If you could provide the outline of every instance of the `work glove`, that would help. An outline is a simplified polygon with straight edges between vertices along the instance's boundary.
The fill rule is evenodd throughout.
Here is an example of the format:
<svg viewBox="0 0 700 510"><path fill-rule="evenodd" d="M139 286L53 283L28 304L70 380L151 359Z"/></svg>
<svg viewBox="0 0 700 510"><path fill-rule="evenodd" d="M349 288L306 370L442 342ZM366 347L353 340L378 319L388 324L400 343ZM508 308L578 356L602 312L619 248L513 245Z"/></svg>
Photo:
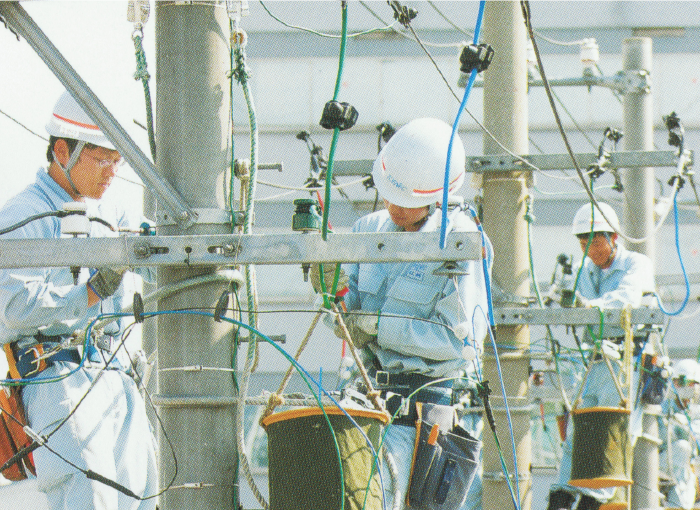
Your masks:
<svg viewBox="0 0 700 510"><path fill-rule="evenodd" d="M335 273L336 264L331 263L323 264L324 280L327 292L330 293L333 284ZM316 293L320 293L322 292L320 280L320 264L313 264L311 267L310 278L313 288ZM342 296L347 292L349 279L344 270L341 268L336 289L336 296Z"/></svg>
<svg viewBox="0 0 700 510"><path fill-rule="evenodd" d="M559 303L561 299L561 290L559 285L556 283L551 285L549 290L544 300L544 304L547 306L551 306L551 304L555 302Z"/></svg>
<svg viewBox="0 0 700 510"><path fill-rule="evenodd" d="M577 291L575 295L575 307L586 308L590 308L590 304L588 299L585 298Z"/></svg>
<svg viewBox="0 0 700 510"><path fill-rule="evenodd" d="M355 347L362 348L369 343L377 341L378 321L378 316L373 314L369 315L352 314L350 315L344 315L343 319L350 335L350 337ZM339 322L337 322L334 331L335 335L341 339L346 340Z"/></svg>
<svg viewBox="0 0 700 510"><path fill-rule="evenodd" d="M123 278L124 273L127 271L128 267L121 267L117 268L101 268L91 271L91 275L87 282L88 287L97 295L100 300L103 300L108 297L113 295L119 287Z"/></svg>

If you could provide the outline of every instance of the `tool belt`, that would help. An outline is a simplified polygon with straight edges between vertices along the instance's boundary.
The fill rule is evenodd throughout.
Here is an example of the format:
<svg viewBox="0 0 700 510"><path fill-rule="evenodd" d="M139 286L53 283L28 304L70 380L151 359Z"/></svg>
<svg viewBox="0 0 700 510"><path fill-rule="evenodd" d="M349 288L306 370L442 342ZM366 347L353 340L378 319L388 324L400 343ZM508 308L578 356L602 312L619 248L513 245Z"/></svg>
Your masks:
<svg viewBox="0 0 700 510"><path fill-rule="evenodd" d="M390 415L395 417L392 423L394 425L415 426L419 417L416 407L416 403L426 403L446 405L452 405L452 381L439 381L419 391L410 398L408 397L419 388L438 379L418 373L389 373L385 371L371 369L368 373L376 380L376 389L381 392L381 397L386 401L386 408Z"/></svg>
<svg viewBox="0 0 700 510"><path fill-rule="evenodd" d="M27 346L20 347L20 342L5 343L4 348L8 363L11 379L28 379L36 376L54 363L60 361L66 361L80 364L81 356L77 348L62 348L63 337L53 337L37 334L35 338L37 343L30 342Z"/></svg>
<svg viewBox="0 0 700 510"><path fill-rule="evenodd" d="M460 426L455 424L455 413L452 407L418 402L416 406L419 418L416 424L416 435L409 486L405 503L413 509L420 510L456 510L462 507L479 465L481 442L472 436Z"/></svg>

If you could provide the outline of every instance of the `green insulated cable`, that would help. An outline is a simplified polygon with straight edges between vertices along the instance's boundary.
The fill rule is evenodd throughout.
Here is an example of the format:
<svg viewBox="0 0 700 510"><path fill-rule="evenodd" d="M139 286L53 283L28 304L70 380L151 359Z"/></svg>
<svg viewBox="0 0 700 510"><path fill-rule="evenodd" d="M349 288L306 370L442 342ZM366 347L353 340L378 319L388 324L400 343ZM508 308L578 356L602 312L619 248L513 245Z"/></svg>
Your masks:
<svg viewBox="0 0 700 510"><path fill-rule="evenodd" d="M322 231L322 239L326 241L328 230L328 215L330 207L332 178L334 155L337 143L339 133L339 129L337 126L334 130L329 156L326 174L326 185L325 189ZM338 69L333 99L333 101L337 101L341 85L347 38L347 6L346 2L342 2L342 32L340 53Z"/></svg>
<svg viewBox="0 0 700 510"><path fill-rule="evenodd" d="M329 214L331 199L332 176L334 157L339 133L339 129L337 126L334 130L327 164L322 225L322 239L327 241ZM333 99L333 101L337 101L341 85L346 48L347 36L347 4L344 0L341 4L342 17L341 43L338 69ZM330 303L327 295L324 277L323 267L321 264L320 277L320 282L324 303L324 307L330 308ZM334 279L332 287L332 294L335 295L338 280L340 272L340 265L337 265Z"/></svg>

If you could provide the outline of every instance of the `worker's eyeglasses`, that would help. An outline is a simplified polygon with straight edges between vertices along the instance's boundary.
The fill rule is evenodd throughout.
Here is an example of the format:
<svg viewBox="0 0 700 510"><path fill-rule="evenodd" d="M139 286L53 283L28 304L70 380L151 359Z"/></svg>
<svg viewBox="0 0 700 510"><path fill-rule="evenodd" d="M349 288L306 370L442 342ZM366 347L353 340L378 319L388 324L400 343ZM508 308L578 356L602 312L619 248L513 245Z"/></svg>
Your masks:
<svg viewBox="0 0 700 510"><path fill-rule="evenodd" d="M113 166L116 168L121 168L125 163L125 161L122 157L117 160L107 159L101 159L96 157L89 154L84 153L81 155L87 156L92 159L96 161L101 170Z"/></svg>

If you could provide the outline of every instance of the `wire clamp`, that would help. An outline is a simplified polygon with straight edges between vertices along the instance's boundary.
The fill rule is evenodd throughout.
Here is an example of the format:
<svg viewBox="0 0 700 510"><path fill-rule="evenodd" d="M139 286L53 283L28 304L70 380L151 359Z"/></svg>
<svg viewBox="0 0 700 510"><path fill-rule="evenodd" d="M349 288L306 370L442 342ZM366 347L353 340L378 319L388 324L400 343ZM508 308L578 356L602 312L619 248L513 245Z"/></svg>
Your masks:
<svg viewBox="0 0 700 510"><path fill-rule="evenodd" d="M341 131L348 129L354 126L358 117L358 112L353 106L348 103L335 101L328 101L325 105L320 123L321 126L326 129L338 129Z"/></svg>
<svg viewBox="0 0 700 510"><path fill-rule="evenodd" d="M479 72L485 71L489 66L495 53L492 47L487 44L483 43L478 45L472 44L466 45L462 50L460 57L460 71L466 74L470 74L475 69Z"/></svg>
<svg viewBox="0 0 700 510"><path fill-rule="evenodd" d="M407 6L403 6L397 1L386 1L390 5L394 12L394 18L400 22L404 27L408 27L411 21L417 16L418 12L416 9Z"/></svg>

